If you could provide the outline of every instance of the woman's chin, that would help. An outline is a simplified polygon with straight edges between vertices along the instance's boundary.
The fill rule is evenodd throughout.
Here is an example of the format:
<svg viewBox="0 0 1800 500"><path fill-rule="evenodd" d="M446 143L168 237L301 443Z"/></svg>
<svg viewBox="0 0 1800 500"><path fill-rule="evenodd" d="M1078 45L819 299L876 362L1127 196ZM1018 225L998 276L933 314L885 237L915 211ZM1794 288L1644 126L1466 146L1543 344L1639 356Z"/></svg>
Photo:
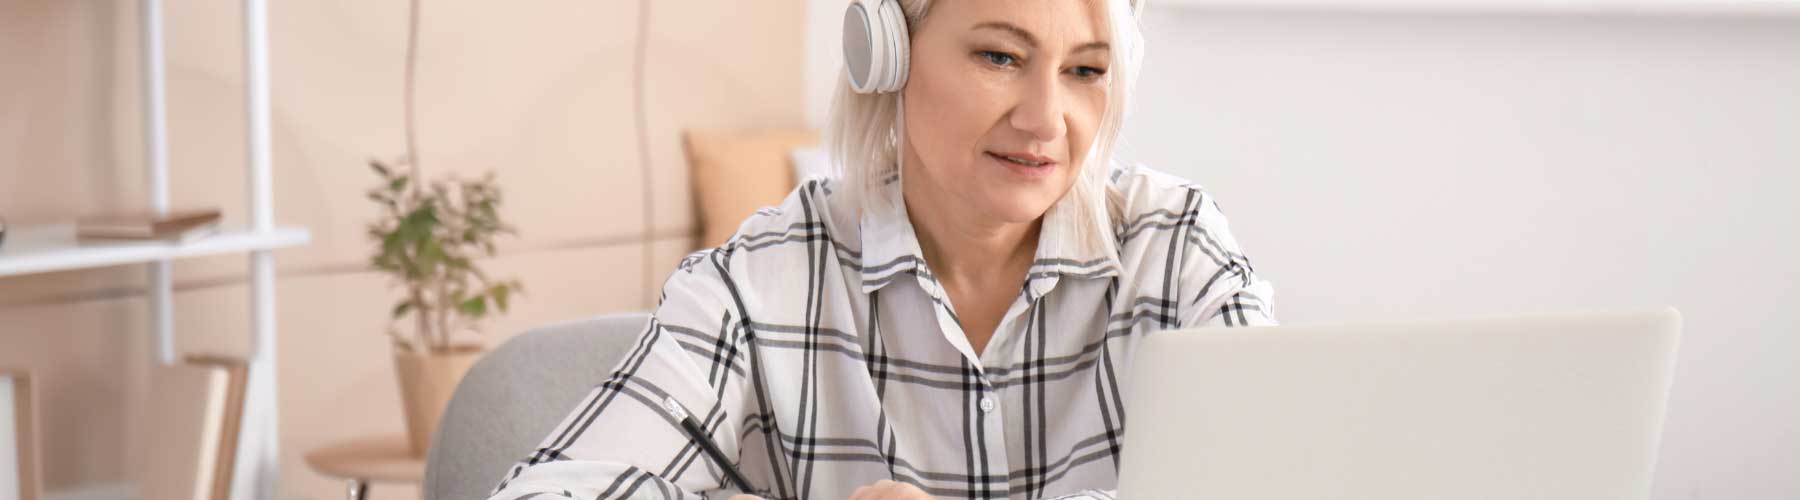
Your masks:
<svg viewBox="0 0 1800 500"><path fill-rule="evenodd" d="M995 185L990 185L982 191L988 194L982 210L991 217L1006 222L1019 223L1032 221L1044 215L1072 187L1059 178L1054 178L1041 183L1035 183L1022 185L1002 182Z"/></svg>
<svg viewBox="0 0 1800 500"><path fill-rule="evenodd" d="M1033 221L1043 216L1054 204L1057 199L1041 196L1018 196L1000 200L994 200L984 211L990 217L1002 222L1011 223L1025 223Z"/></svg>

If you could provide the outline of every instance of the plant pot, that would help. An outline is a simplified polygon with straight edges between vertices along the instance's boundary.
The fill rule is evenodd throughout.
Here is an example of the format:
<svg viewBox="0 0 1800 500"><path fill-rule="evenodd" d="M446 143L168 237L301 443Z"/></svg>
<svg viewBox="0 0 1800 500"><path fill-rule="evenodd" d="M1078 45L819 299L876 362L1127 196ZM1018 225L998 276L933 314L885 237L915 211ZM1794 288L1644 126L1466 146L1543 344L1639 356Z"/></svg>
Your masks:
<svg viewBox="0 0 1800 500"><path fill-rule="evenodd" d="M396 350L395 355L395 367L401 391L411 453L416 457L425 456L442 414L450 401L460 380L484 353L483 349L471 347L444 353L423 354Z"/></svg>

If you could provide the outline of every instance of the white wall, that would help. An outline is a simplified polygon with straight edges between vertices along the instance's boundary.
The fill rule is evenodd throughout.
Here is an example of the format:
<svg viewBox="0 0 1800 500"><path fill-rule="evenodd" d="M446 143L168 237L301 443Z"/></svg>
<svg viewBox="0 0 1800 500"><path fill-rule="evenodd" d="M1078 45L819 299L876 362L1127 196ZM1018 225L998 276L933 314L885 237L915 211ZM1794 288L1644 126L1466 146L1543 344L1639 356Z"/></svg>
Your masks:
<svg viewBox="0 0 1800 500"><path fill-rule="evenodd" d="M1185 8L1154 9L1146 19L1149 48L1138 110L1127 133L1135 158L1199 181L1217 195L1257 268L1277 283L1277 313L1286 322L1432 317L1535 311L1678 307L1687 321L1670 407L1654 499L1800 499L1800 320L1789 313L1800 300L1800 200L1792 193L1800 183L1800 17L1489 14L1338 13Z"/></svg>
<svg viewBox="0 0 1800 500"><path fill-rule="evenodd" d="M820 130L826 125L831 101L842 65L841 30L843 13L850 0L806 0L806 17L804 21L807 32L804 53L805 72L804 79L805 118L807 126Z"/></svg>
<svg viewBox="0 0 1800 500"><path fill-rule="evenodd" d="M1278 314L1286 322L1442 317L1521 312L1678 307L1686 317L1686 334L1670 405L1654 499L1800 499L1800 319L1781 313L1800 302L1800 200L1790 192L1800 185L1800 15L1800 9L1666 2L1594 1L1571 11L1541 1L1516 11L1503 2L1471 2L1434 10L1419 2L1335 4L1329 12L1304 1L1282 1L1276 9L1254 1L1153 0L1146 20L1149 54L1136 114L1128 127L1126 156L1197 180L1218 196L1256 267L1278 285ZM809 0L808 118L822 124L835 57L841 0Z"/></svg>

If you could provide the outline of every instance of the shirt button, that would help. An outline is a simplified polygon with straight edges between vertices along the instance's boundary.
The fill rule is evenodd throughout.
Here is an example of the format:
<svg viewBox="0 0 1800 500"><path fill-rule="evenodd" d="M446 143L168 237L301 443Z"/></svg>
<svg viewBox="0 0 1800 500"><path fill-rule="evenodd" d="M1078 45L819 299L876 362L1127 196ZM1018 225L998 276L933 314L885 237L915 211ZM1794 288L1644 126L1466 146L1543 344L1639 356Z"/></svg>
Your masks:
<svg viewBox="0 0 1800 500"><path fill-rule="evenodd" d="M980 401L979 406L981 411L985 413L993 411L996 405L994 401L991 397L983 397Z"/></svg>

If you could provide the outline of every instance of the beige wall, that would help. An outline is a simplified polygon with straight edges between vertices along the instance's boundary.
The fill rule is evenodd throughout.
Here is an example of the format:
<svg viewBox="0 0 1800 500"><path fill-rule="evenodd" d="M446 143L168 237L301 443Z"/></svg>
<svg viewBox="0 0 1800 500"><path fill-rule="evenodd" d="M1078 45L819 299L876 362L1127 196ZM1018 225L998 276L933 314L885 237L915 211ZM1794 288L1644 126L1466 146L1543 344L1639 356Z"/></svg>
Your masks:
<svg viewBox="0 0 1800 500"><path fill-rule="evenodd" d="M640 281L647 251L660 277L693 243L692 201L678 131L689 127L799 127L802 123L801 59L803 2L651 1L646 97L656 216L649 241L643 238L644 181L633 133L631 70L638 2L491 2L424 1L419 94L421 155L431 172L496 170L510 202L505 212L524 233L490 263L495 272L522 277L529 291L512 314L491 323L492 341L542 323L645 307L654 297ZM310 228L313 245L276 254L284 496L330 498L342 495L342 485L307 471L300 458L306 449L336 439L403 430L388 349L381 332L393 294L383 277L365 271L364 222L375 213L360 193L372 180L363 163L371 156L392 157L402 152L401 84L406 2L327 1L270 2L277 223ZM146 200L142 161L136 2L0 1L0 129L0 215L16 226L66 220L80 213L138 207ZM132 415L151 401L144 385L150 357L141 266L0 279L0 365L27 366L41 383L46 485L58 489L124 482L131 477ZM240 11L237 1L195 0L166 3L166 33L172 201L178 206L223 206L229 224L244 221ZM244 352L248 345L244 257L232 256L183 261L177 265L176 326L180 351ZM381 496L410 497L417 490L383 486Z"/></svg>

